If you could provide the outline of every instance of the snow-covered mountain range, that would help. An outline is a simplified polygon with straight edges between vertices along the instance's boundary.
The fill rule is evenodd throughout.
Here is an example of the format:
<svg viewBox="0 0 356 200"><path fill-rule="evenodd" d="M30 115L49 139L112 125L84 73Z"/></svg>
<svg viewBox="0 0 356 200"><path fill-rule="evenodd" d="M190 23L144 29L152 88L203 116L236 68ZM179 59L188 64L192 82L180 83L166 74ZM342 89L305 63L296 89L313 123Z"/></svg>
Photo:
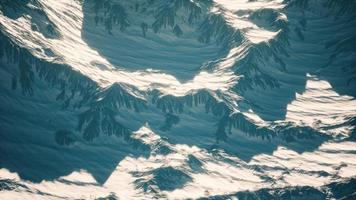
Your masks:
<svg viewBox="0 0 356 200"><path fill-rule="evenodd" d="M259 199L351 199L356 198L356 12L356 0L103 0L0 0L0 199Z"/></svg>

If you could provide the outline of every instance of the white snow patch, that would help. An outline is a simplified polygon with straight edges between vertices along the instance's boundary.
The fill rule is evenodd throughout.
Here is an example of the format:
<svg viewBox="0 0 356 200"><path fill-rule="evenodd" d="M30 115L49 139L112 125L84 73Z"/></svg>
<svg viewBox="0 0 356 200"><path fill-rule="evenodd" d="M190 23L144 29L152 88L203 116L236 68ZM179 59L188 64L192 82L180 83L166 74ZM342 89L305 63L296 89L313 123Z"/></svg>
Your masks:
<svg viewBox="0 0 356 200"><path fill-rule="evenodd" d="M296 93L296 99L287 106L286 121L292 121L298 123L302 123L315 128L326 126L330 126L340 124L345 122L345 118L354 116L356 112L356 101L353 97L345 95L340 95L334 91L331 85L327 81L319 79L318 77L307 75L307 81L305 91L301 94ZM346 130L338 130L338 131L346 132Z"/></svg>

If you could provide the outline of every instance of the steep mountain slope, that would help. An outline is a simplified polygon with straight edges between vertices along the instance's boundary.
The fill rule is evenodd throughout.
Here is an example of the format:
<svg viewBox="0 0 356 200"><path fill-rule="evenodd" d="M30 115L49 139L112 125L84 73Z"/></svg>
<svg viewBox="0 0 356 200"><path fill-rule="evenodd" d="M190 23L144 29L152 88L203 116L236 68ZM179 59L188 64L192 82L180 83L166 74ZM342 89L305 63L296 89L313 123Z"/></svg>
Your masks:
<svg viewBox="0 0 356 200"><path fill-rule="evenodd" d="M173 199L198 198L225 199L233 198L306 199L315 194L315 199L353 198L354 194L355 158L356 64L356 2L352 0L331 1L311 0L134 0L130 1L116 0L0 0L0 92L1 105L0 110L0 196L11 199L35 198L52 199L71 198L107 198L140 199L163 198Z"/></svg>

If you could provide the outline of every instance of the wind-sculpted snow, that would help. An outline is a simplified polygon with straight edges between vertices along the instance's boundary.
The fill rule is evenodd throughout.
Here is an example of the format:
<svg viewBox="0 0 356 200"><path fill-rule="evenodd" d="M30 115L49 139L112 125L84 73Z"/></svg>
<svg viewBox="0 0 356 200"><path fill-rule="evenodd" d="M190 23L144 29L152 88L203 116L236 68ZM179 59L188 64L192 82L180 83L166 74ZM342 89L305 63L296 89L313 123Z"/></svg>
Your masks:
<svg viewBox="0 0 356 200"><path fill-rule="evenodd" d="M356 2L352 0L261 0L257 1L239 0L83 0L0 0L0 103L0 195L6 198L81 199L107 198L140 199L164 198L171 199L201 198L216 199L246 198L257 199L312 199L354 198L356 109L355 91L356 69L355 35L356 31Z"/></svg>

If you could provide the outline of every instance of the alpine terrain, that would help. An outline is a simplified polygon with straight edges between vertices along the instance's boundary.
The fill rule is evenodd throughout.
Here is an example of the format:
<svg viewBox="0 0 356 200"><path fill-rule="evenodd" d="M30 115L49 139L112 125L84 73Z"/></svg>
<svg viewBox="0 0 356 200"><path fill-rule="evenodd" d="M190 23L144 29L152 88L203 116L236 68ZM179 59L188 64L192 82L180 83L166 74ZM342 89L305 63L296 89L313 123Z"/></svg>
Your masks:
<svg viewBox="0 0 356 200"><path fill-rule="evenodd" d="M356 200L356 0L0 0L0 199L196 199L285 200Z"/></svg>

